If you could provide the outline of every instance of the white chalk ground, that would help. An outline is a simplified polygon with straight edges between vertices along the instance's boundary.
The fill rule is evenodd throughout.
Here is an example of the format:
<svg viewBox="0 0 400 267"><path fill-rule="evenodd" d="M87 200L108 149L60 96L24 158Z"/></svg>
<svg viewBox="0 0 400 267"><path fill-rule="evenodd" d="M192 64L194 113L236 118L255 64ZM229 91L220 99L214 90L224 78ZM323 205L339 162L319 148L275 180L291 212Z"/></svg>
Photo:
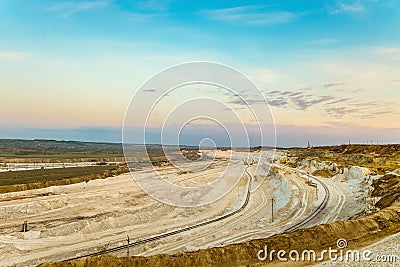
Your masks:
<svg viewBox="0 0 400 267"><path fill-rule="evenodd" d="M325 222L330 221L347 220L363 214L366 208L366 201L368 198L368 191L373 181L382 176L378 175L371 177L369 169L362 167L354 166L349 169L344 167L343 173L335 175L331 178L320 178L329 188L332 195L330 202L338 202L336 209L336 217L327 219ZM311 165L311 168L309 165L298 168L311 173L317 169ZM316 166L320 169L329 168L329 163L317 163Z"/></svg>
<svg viewBox="0 0 400 267"><path fill-rule="evenodd" d="M19 192L0 194L0 266L34 266L45 261L57 261L115 246L125 244L126 235L133 241L198 223L222 215L239 208L244 201L249 179L243 172L244 166L241 158L236 158L238 175L243 177L229 194L214 203L197 208L179 208L160 203L143 192L134 182L129 174L83 183ZM278 168L265 178L269 168L264 162L261 168L248 167L253 177L251 197L248 206L241 212L225 220L130 249L130 255L149 255L182 251L188 251L240 242L258 238L264 238L283 231L291 225L306 218L323 199L323 190L319 187L317 199L315 188L307 185L305 179L290 171ZM337 220L344 220L363 210L366 204L362 202L365 191L357 188L351 183L337 179L326 179L325 181L331 192L331 198L326 209L312 224L317 224ZM218 153L215 164L206 170L186 173L181 173L173 168L164 168L160 170L165 178L172 182L187 186L197 186L214 180L224 171L230 152ZM29 233L20 233L24 220L28 221ZM271 197L274 201L274 221L271 223ZM259 155L255 152L251 154L257 160ZM127 255L125 250L116 255ZM141 172L146 176L146 171Z"/></svg>
<svg viewBox="0 0 400 267"><path fill-rule="evenodd" d="M53 163L6 163L0 162L0 172L17 171L43 169L65 168L75 167L94 166L98 165L98 162L75 162ZM123 162L106 162L109 164L120 164Z"/></svg>

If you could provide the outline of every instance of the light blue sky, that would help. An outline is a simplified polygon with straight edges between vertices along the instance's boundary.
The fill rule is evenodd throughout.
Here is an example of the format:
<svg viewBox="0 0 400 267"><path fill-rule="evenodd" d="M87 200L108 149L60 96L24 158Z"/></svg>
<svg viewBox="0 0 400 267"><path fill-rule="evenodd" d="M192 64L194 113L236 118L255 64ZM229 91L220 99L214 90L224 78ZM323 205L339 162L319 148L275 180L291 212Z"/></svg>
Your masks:
<svg viewBox="0 0 400 267"><path fill-rule="evenodd" d="M75 139L101 141L120 141L120 131L125 111L130 99L137 89L147 78L169 66L193 60L214 61L230 65L242 71L257 83L270 102L278 128L278 145L304 145L308 139L314 144L343 143L350 139L359 142L378 139L382 142L399 142L400 115L400 2L393 0L259 1L88 1L40 1L2 0L0 4L0 86L2 94L0 110L0 137Z"/></svg>

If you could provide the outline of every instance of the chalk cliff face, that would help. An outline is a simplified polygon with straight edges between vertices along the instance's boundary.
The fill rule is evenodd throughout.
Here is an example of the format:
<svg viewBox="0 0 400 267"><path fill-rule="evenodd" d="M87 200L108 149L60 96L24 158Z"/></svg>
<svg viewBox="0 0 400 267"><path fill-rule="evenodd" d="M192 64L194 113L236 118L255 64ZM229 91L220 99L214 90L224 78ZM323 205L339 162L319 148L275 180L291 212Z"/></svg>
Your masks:
<svg viewBox="0 0 400 267"><path fill-rule="evenodd" d="M302 159L297 162L297 166L312 172L314 175L321 176L328 178L331 177L335 180L346 184L354 189L354 196L361 192L365 196L366 212L369 213L375 212L400 202L400 168L392 171L386 171L386 174L382 175L375 174L377 169L358 166L350 166L346 167L329 161L325 161L319 162L314 159ZM355 162L366 162L368 163L381 161L381 158L371 158L373 157L357 154L345 154L342 158Z"/></svg>
<svg viewBox="0 0 400 267"><path fill-rule="evenodd" d="M267 164L260 164L254 174L254 178L259 181L260 179L264 179L263 182L268 184L268 188L270 188L269 193L270 191L270 197L273 197L275 201L275 208L280 209L288 203L290 195L290 187L285 179L276 169L271 166Z"/></svg>
<svg viewBox="0 0 400 267"><path fill-rule="evenodd" d="M350 168L344 168L343 174L345 175L345 179L348 183L352 184L356 184L363 183L367 180L367 175L371 174L368 168L359 167L357 166L353 166Z"/></svg>
<svg viewBox="0 0 400 267"><path fill-rule="evenodd" d="M276 209L280 209L288 203L290 196L290 188L285 178L275 170L271 169L274 170L267 178L267 181L270 185L272 187L273 197L275 199L276 203L275 205Z"/></svg>

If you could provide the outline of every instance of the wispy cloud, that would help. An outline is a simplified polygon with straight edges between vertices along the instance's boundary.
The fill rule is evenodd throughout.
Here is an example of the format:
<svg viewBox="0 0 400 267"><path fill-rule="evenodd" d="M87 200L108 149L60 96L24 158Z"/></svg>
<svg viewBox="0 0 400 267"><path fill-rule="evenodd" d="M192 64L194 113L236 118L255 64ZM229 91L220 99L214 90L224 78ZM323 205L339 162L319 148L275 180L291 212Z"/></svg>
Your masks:
<svg viewBox="0 0 400 267"><path fill-rule="evenodd" d="M379 48L375 48L374 50L377 54L386 58L386 59L393 60L400 60L400 48L394 47L377 47Z"/></svg>
<svg viewBox="0 0 400 267"><path fill-rule="evenodd" d="M382 115L394 113L396 102L367 101L349 97L340 97L328 95L319 95L304 91L282 91L274 90L266 94L269 104L272 106L278 107L290 110L307 110L312 107L321 104L319 107L323 113L331 117L338 118L345 116L352 116L362 118L370 118Z"/></svg>
<svg viewBox="0 0 400 267"><path fill-rule="evenodd" d="M343 105L331 106L326 107L325 112L326 114L336 118L341 118L344 116L351 116L365 119L366 118L374 118L381 115L389 114L393 114L392 110L388 108L378 109L375 107L364 106L362 101L358 105L354 105L344 106Z"/></svg>
<svg viewBox="0 0 400 267"><path fill-rule="evenodd" d="M333 101L328 102L327 104L330 105L338 104L346 102L352 99L350 98L339 98Z"/></svg>
<svg viewBox="0 0 400 267"><path fill-rule="evenodd" d="M387 54L399 53L400 52L400 48L388 47L384 47L376 49L379 51L377 52L379 52Z"/></svg>
<svg viewBox="0 0 400 267"><path fill-rule="evenodd" d="M131 12L127 12L124 14L127 21L136 22L147 22L160 18L167 16L167 13L159 12L149 13Z"/></svg>
<svg viewBox="0 0 400 267"><path fill-rule="evenodd" d="M372 118L377 117L381 115L390 114L395 115L396 111L394 107L396 106L396 102L380 101L369 101L361 100L354 98L342 98L332 102L326 104L324 108L324 112L328 115L332 117L340 118L344 116L351 116L361 118Z"/></svg>
<svg viewBox="0 0 400 267"><path fill-rule="evenodd" d="M334 38L326 38L322 39L319 39L312 42L313 44L322 45L329 45L333 44L338 43L338 40Z"/></svg>
<svg viewBox="0 0 400 267"><path fill-rule="evenodd" d="M67 18L75 14L88 10L106 7L109 3L109 1L107 0L98 0L94 1L70 1L60 2L46 9L49 11L59 12L63 18Z"/></svg>
<svg viewBox="0 0 400 267"><path fill-rule="evenodd" d="M258 82L263 83L269 83L277 81L278 79L283 77L281 74L276 71L271 69L261 68L257 68L253 69L250 69L246 72Z"/></svg>
<svg viewBox="0 0 400 267"><path fill-rule="evenodd" d="M334 87L336 86L340 86L345 84L347 83L341 82L335 82L331 83L328 83L323 85L324 88Z"/></svg>
<svg viewBox="0 0 400 267"><path fill-rule="evenodd" d="M26 58L32 55L31 53L27 52L9 51L0 51L0 59L21 59Z"/></svg>
<svg viewBox="0 0 400 267"><path fill-rule="evenodd" d="M156 92L156 90L154 89L146 89L144 90L143 91L143 92L152 93Z"/></svg>
<svg viewBox="0 0 400 267"><path fill-rule="evenodd" d="M229 8L206 10L201 11L201 14L205 15L208 19L217 21L234 22L253 25L267 25L285 23L291 22L302 14L284 11L271 11L267 10L268 6L258 6L250 5L248 6L242 6Z"/></svg>
<svg viewBox="0 0 400 267"><path fill-rule="evenodd" d="M246 101L244 101L240 99L234 99L228 102L232 104L245 105L250 105L265 104L265 101L262 99L246 99Z"/></svg>
<svg viewBox="0 0 400 267"><path fill-rule="evenodd" d="M346 1L340 0L342 1L337 1L335 7L331 8L329 11L330 14L352 13L357 13L364 12L366 9L365 5L364 5L362 0L344 0Z"/></svg>
<svg viewBox="0 0 400 267"><path fill-rule="evenodd" d="M168 10L168 8L172 1L170 0L147 0L143 1L139 1L137 4L137 7L141 9L143 9L158 12L167 12Z"/></svg>
<svg viewBox="0 0 400 267"><path fill-rule="evenodd" d="M306 110L310 108L315 105L316 105L335 99L333 96L323 95L325 96L317 96L307 92L303 91L273 91L266 94L269 101L269 105L279 107L290 109L301 110Z"/></svg>

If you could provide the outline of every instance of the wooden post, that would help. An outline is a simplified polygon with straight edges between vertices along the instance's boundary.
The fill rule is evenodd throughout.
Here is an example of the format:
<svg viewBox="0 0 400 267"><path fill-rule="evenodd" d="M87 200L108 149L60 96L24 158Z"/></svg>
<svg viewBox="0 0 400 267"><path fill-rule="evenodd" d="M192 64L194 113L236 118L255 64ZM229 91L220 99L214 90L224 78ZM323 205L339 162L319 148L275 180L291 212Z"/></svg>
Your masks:
<svg viewBox="0 0 400 267"><path fill-rule="evenodd" d="M275 222L274 221L274 201L275 201L273 197L271 199L271 223Z"/></svg>
<svg viewBox="0 0 400 267"><path fill-rule="evenodd" d="M130 239L128 235L127 236L127 257L129 257L129 253Z"/></svg>
<svg viewBox="0 0 400 267"><path fill-rule="evenodd" d="M24 221L23 225L22 226L22 232L27 232L28 230L28 225L27 221Z"/></svg>

